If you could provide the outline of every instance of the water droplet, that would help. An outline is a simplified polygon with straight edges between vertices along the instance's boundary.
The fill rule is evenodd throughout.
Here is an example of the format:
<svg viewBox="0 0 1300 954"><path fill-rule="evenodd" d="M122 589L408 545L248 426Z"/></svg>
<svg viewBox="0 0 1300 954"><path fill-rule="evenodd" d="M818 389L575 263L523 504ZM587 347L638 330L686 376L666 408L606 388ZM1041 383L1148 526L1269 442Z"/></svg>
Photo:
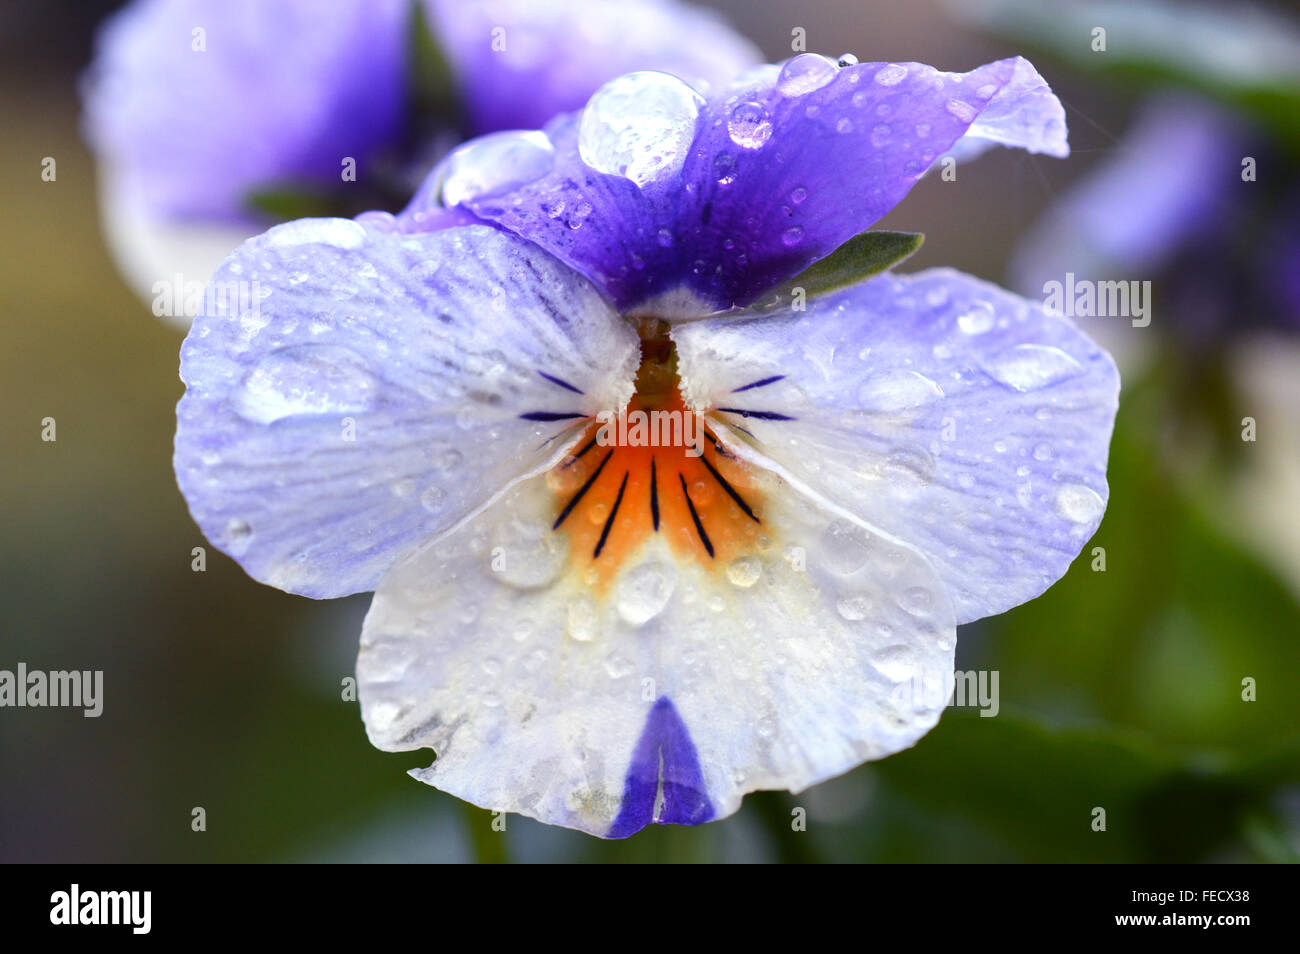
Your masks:
<svg viewBox="0 0 1300 954"><path fill-rule="evenodd" d="M1056 502L1057 510L1066 519L1079 524L1090 524L1096 522L1104 511L1105 503L1101 496L1090 488L1080 484L1071 484L1062 487L1057 491Z"/></svg>
<svg viewBox="0 0 1300 954"><path fill-rule="evenodd" d="M232 400L233 409L248 420L265 424L296 415L356 413L368 410L375 400L378 385L360 356L339 346L304 344L281 349L270 353L246 374Z"/></svg>
<svg viewBox="0 0 1300 954"><path fill-rule="evenodd" d="M887 678L894 682L901 682L911 677L916 670L916 661L915 654L910 647L899 644L886 647L874 653L871 659L873 666Z"/></svg>
<svg viewBox="0 0 1300 954"><path fill-rule="evenodd" d="M298 220L272 227L263 239L268 246L286 247L307 244L324 244L346 249L357 249L365 243L367 233L362 225L349 219L337 218L312 218Z"/></svg>
<svg viewBox="0 0 1300 954"><path fill-rule="evenodd" d="M778 92L785 96L796 97L808 94L829 84L837 76L838 69L834 61L818 54L804 53L790 59L783 67L776 85Z"/></svg>
<svg viewBox="0 0 1300 954"><path fill-rule="evenodd" d="M759 560L751 556L745 556L737 559L730 563L726 571L729 581L734 585L740 588L748 588L753 586L760 578L762 574L762 566Z"/></svg>
<svg viewBox="0 0 1300 954"><path fill-rule="evenodd" d="M226 547L236 555L242 554L247 548L251 542L253 532L251 526L244 520L237 518L230 518L225 527L225 539Z"/></svg>
<svg viewBox="0 0 1300 954"><path fill-rule="evenodd" d="M440 487L429 487L421 494L420 501L423 508L431 513L439 513L445 496L445 492Z"/></svg>
<svg viewBox="0 0 1300 954"><path fill-rule="evenodd" d="M839 67L844 68L856 65L860 62L854 54L847 53L841 55L838 59L837 64Z"/></svg>
<svg viewBox="0 0 1300 954"><path fill-rule="evenodd" d="M802 227L798 226L792 226L783 232L781 238L783 244L788 247L792 247L800 243L804 236L804 231Z"/></svg>
<svg viewBox="0 0 1300 954"><path fill-rule="evenodd" d="M954 99L949 101L946 105L947 111L961 122L970 123L974 120L977 114L977 109L964 101Z"/></svg>
<svg viewBox="0 0 1300 954"><path fill-rule="evenodd" d="M671 231L666 228L660 228L657 234L657 242L662 247L671 247L673 243L673 237Z"/></svg>
<svg viewBox="0 0 1300 954"><path fill-rule="evenodd" d="M847 134L853 131L853 124L851 120L844 116L843 118L839 119L836 125L837 132L841 134Z"/></svg>
<svg viewBox="0 0 1300 954"><path fill-rule="evenodd" d="M880 69L875 75L874 80L878 84L886 86L894 86L899 84L907 77L908 73L907 67L900 64L888 64Z"/></svg>
<svg viewBox="0 0 1300 954"><path fill-rule="evenodd" d="M554 147L544 133L513 131L495 133L478 138L452 152L439 165L436 175L441 176L439 198L442 205L450 207L534 181L550 172L554 164Z"/></svg>
<svg viewBox="0 0 1300 954"><path fill-rule="evenodd" d="M589 642L596 637L599 627L599 612L591 599L585 596L579 596L569 604L567 616L567 631L569 636L578 642Z"/></svg>
<svg viewBox="0 0 1300 954"><path fill-rule="evenodd" d="M616 654L609 657L605 663L605 668L610 677L616 679L625 677L634 671L634 665L630 659L620 654Z"/></svg>
<svg viewBox="0 0 1300 954"><path fill-rule="evenodd" d="M1040 443L1033 448L1033 458L1040 461L1050 460L1054 453L1052 448L1048 443Z"/></svg>
<svg viewBox="0 0 1300 954"><path fill-rule="evenodd" d="M1031 391L1058 384L1082 374L1084 369L1073 357L1055 347L1033 344L1021 344L995 356L983 365L984 370L1001 384L1022 392Z"/></svg>
<svg viewBox="0 0 1300 954"><path fill-rule="evenodd" d="M394 482L391 487L392 493L399 498L403 498L411 496L414 492L416 488L416 481L412 478L403 478Z"/></svg>
<svg viewBox="0 0 1300 954"><path fill-rule="evenodd" d="M658 72L643 71L622 76L607 83L594 94L583 111L579 124L579 153L585 163L599 172L624 176L642 187L681 170L695 136L696 122L704 101L696 91L677 78Z"/></svg>
<svg viewBox="0 0 1300 954"><path fill-rule="evenodd" d="M927 616L934 610L934 594L924 587L914 586L905 590L899 599L899 605L909 614L915 616Z"/></svg>
<svg viewBox="0 0 1300 954"><path fill-rule="evenodd" d="M657 616L667 604L674 591L677 580L676 572L670 565L656 561L641 564L626 573L619 582L616 594L616 607L622 619L635 626L640 626Z"/></svg>
<svg viewBox="0 0 1300 954"><path fill-rule="evenodd" d="M870 539L866 532L855 526L842 521L835 521L828 526L821 536L821 558L828 570L842 576L847 576L856 572L866 564L871 552Z"/></svg>
<svg viewBox="0 0 1300 954"><path fill-rule="evenodd" d="M849 621L859 621L866 618L872 608L872 601L867 596L854 596L840 599L837 603L837 611L842 618Z"/></svg>
<svg viewBox="0 0 1300 954"><path fill-rule="evenodd" d="M958 317L957 322L960 330L969 335L977 335L986 333L993 328L995 321L995 313L992 305L985 301L977 301L972 304L969 309Z"/></svg>
<svg viewBox="0 0 1300 954"><path fill-rule="evenodd" d="M881 124L874 127L871 134L871 142L874 147L880 148L887 144L893 131L889 125Z"/></svg>
<svg viewBox="0 0 1300 954"><path fill-rule="evenodd" d="M728 153L720 153L715 158L713 166L713 174L718 183L724 185L729 184L734 181L735 167L735 157Z"/></svg>
<svg viewBox="0 0 1300 954"><path fill-rule="evenodd" d="M789 197L792 204L798 205L805 201L808 195L807 189L803 187L797 187L791 191Z"/></svg>
<svg viewBox="0 0 1300 954"><path fill-rule="evenodd" d="M886 369L870 375L858 389L858 404L864 410L877 413L892 413L928 405L945 396L937 383L920 373L905 369Z"/></svg>
<svg viewBox="0 0 1300 954"><path fill-rule="evenodd" d="M934 458L921 444L907 443L896 446L888 456L881 469L882 475L891 482L893 492L903 495L910 495L932 482L936 466Z"/></svg>
<svg viewBox="0 0 1300 954"><path fill-rule="evenodd" d="M749 149L761 148L771 136L773 129L767 110L760 104L752 101L741 103L732 109L727 124L729 137L736 145Z"/></svg>

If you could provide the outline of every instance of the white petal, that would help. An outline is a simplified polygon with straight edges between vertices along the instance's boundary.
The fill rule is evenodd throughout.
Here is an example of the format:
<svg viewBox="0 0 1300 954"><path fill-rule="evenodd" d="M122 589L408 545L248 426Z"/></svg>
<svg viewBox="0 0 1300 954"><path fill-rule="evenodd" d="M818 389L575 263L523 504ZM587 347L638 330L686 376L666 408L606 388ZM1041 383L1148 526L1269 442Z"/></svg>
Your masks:
<svg viewBox="0 0 1300 954"><path fill-rule="evenodd" d="M697 532L666 519L659 532L649 531L645 502L621 509L612 534L634 542L604 591L590 582L573 538L550 530L561 498L540 477L520 484L492 508L393 570L383 579L364 627L358 670L362 710L372 743L386 750L436 749L437 760L414 776L473 803L607 836L628 835L648 822L694 823L731 814L749 790L777 788L800 789L911 745L935 724L947 699L955 639L952 611L935 572L917 553L816 505L770 475L755 473L752 491L762 523L751 549L722 562L686 556L673 535ZM720 490L700 512L705 527L719 528L730 502ZM616 456L602 479L620 479Z"/></svg>

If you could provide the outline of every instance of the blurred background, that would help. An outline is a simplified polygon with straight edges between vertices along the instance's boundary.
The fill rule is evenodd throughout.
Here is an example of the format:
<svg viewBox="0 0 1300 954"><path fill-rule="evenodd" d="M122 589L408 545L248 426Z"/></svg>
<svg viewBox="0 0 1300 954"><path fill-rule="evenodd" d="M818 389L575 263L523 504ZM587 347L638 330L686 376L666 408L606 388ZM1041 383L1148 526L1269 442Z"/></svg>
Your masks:
<svg viewBox="0 0 1300 954"><path fill-rule="evenodd" d="M1155 7L1150 21L1111 21L1145 3L1093 4L1097 25L1110 23L1108 52L1092 51L1087 23L1008 13L1005 3L738 1L715 4L774 61L789 56L792 27L805 28L809 51L966 69L1017 52L1029 56L1066 104L1073 155L1064 161L998 151L960 167L956 182L929 176L881 225L928 236L907 270L945 264L1022 290L1039 252L1065 248L1073 197L1130 161L1122 203L1101 220L1157 227L1167 212L1142 205L1188 152L1132 138L1170 88L1230 115L1233 186L1201 221L1141 265L1122 260L1111 277L1155 281L1152 325L1086 326L1118 354L1125 381L1110 467L1111 499L1103 525L1067 576L1037 601L959 631L958 668L999 671L1000 710L994 719L954 707L917 747L800 794L755 793L732 819L695 829L654 827L624 842L605 842L511 816L504 835L490 830L490 816L406 777L428 753L383 754L368 745L356 703L342 699L369 596L316 604L257 584L201 537L188 514L170 469L181 330L154 317L116 273L98 228L93 163L80 136L76 78L89 62L95 26L116 4L89 0L10 0L0 13L0 97L4 119L0 177L7 227L0 231L0 490L1 668L104 670L104 714L88 720L76 709L0 709L0 860L9 861L1193 861L1296 861L1300 845L1300 309L1288 312L1300 275L1300 216L1277 216L1298 193L1300 59L1253 45L1280 41L1228 1L1206 28L1162 29L1160 15L1187 23L1178 4ZM1246 155L1258 158L1258 181L1243 183L1235 170ZM191 571L194 546L207 546L207 572ZM807 809L807 832L791 831L792 808ZM57 181L41 181L42 158L57 158ZM40 439L45 417L57 419L57 442ZM1092 830L1093 807L1106 807L1107 831ZM206 809L207 831L191 831L193 808ZM1256 421L1255 440L1242 440L1243 418ZM1096 570L1092 547L1105 548L1105 570ZM1070 239L1104 248L1105 235Z"/></svg>

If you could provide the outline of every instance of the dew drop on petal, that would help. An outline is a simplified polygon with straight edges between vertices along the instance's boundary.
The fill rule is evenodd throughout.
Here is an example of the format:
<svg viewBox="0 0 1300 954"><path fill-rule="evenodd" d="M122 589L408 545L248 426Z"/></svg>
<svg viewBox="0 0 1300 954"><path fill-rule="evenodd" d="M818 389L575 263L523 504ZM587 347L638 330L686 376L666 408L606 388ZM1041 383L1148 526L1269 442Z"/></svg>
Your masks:
<svg viewBox="0 0 1300 954"><path fill-rule="evenodd" d="M835 62L824 56L812 53L804 53L790 59L783 67L776 85L778 92L787 97L803 96L827 85L836 77L838 70Z"/></svg>
<svg viewBox="0 0 1300 954"><path fill-rule="evenodd" d="M736 145L749 149L760 149L771 136L773 129L767 110L759 103L750 101L740 103L731 110L727 125L729 137Z"/></svg>
<svg viewBox="0 0 1300 954"><path fill-rule="evenodd" d="M234 555L241 555L247 548L251 542L253 534L251 526L245 521L239 518L231 518L227 523L224 529L225 543L226 548Z"/></svg>
<svg viewBox="0 0 1300 954"><path fill-rule="evenodd" d="M873 654L871 658L872 665L887 678L894 682L901 682L913 675L916 670L916 659L914 651L907 646L899 644L886 647Z"/></svg>
<svg viewBox="0 0 1300 954"><path fill-rule="evenodd" d="M947 111L961 122L970 123L974 120L977 114L977 109L964 101L954 99L949 101L946 105Z"/></svg>
<svg viewBox="0 0 1300 954"><path fill-rule="evenodd" d="M705 100L692 88L677 78L663 73L643 71L619 77L607 83L592 96L580 118L578 134L580 156L587 165L601 173L624 176L641 187L675 173L682 168L695 136L697 119Z"/></svg>
<svg viewBox="0 0 1300 954"><path fill-rule="evenodd" d="M496 530L489 555L491 570L505 584L522 589L529 589L544 586L554 580L564 566L568 556L567 536L552 533L546 522L530 522L510 515Z"/></svg>
<svg viewBox="0 0 1300 954"><path fill-rule="evenodd" d="M841 521L835 521L824 530L821 537L821 558L829 571L841 576L849 576L856 572L866 564L870 554L870 541L866 532L851 524Z"/></svg>
<svg viewBox="0 0 1300 954"><path fill-rule="evenodd" d="M1055 347L1035 344L1021 344L999 354L983 364L984 371L1000 383L1021 392L1027 392L1055 385L1083 374L1084 368L1073 357Z"/></svg>
<svg viewBox="0 0 1300 954"><path fill-rule="evenodd" d="M513 187L520 186L546 175L554 166L554 149L548 137L537 131L496 133L478 138L454 151L440 165L441 182L439 195L442 205L449 207Z"/></svg>
<svg viewBox="0 0 1300 954"><path fill-rule="evenodd" d="M1106 507L1102 497L1090 488L1080 484L1070 484L1059 488L1056 497L1056 504L1058 512L1067 519L1078 524L1091 524L1098 520Z"/></svg>
<svg viewBox="0 0 1300 954"><path fill-rule="evenodd" d="M849 621L859 621L865 619L871 610L872 604L870 598L863 596L852 596L838 600L836 608L841 617Z"/></svg>
<svg viewBox="0 0 1300 954"><path fill-rule="evenodd" d="M657 616L666 606L674 591L677 580L676 571L668 564L656 561L641 564L626 573L618 583L615 599L618 613L627 622L635 626L640 626Z"/></svg>
<svg viewBox="0 0 1300 954"><path fill-rule="evenodd" d="M265 240L267 245L283 247L311 244L325 244L344 249L357 249L366 241L366 230L362 225L352 220L339 218L310 218L297 220L273 227L266 233Z"/></svg>
<svg viewBox="0 0 1300 954"><path fill-rule="evenodd" d="M272 351L247 373L231 400L235 411L248 420L265 424L292 416L363 412L372 406L377 394L377 383L361 357L348 349L331 345L303 344Z"/></svg>
<svg viewBox="0 0 1300 954"><path fill-rule="evenodd" d="M873 80L878 84L886 86L895 86L902 82L906 77L908 73L907 67L900 64L887 64L878 71Z"/></svg>
<svg viewBox="0 0 1300 954"><path fill-rule="evenodd" d="M787 247L792 247L799 244L803 240L804 234L803 228L799 226L792 226L783 232L781 238L782 243Z"/></svg>
<svg viewBox="0 0 1300 954"><path fill-rule="evenodd" d="M585 596L579 596L569 604L567 616L567 633L573 639L580 642L590 642L596 637L599 627L599 612L591 599Z"/></svg>
<svg viewBox="0 0 1300 954"><path fill-rule="evenodd" d="M740 588L748 588L757 583L762 574L762 566L759 560L751 556L745 556L737 559L728 565L726 572L728 580L734 585Z"/></svg>
<svg viewBox="0 0 1300 954"><path fill-rule="evenodd" d="M986 333L993 328L995 321L995 315L993 307L989 302L977 301L972 304L970 308L958 317L957 322L961 331L969 335L977 335Z"/></svg>
<svg viewBox="0 0 1300 954"><path fill-rule="evenodd" d="M870 375L858 389L858 405L864 410L880 413L891 413L928 405L943 397L943 392L937 383L920 373L906 369L886 369Z"/></svg>

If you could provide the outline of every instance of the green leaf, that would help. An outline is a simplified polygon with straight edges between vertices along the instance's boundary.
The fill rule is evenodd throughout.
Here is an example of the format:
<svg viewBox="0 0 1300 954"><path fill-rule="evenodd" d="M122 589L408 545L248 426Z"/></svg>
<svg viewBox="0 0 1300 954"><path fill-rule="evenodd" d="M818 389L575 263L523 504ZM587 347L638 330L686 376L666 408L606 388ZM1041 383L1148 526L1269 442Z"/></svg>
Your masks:
<svg viewBox="0 0 1300 954"><path fill-rule="evenodd" d="M409 87L412 91L411 104L417 125L426 128L444 128L460 126L460 101L453 73L421 3L412 4L412 13L408 36L408 53Z"/></svg>
<svg viewBox="0 0 1300 954"><path fill-rule="evenodd" d="M338 202L325 194L304 189L286 187L258 192L248 196L247 203L255 210L270 216L278 221L287 221L302 218L340 215Z"/></svg>
<svg viewBox="0 0 1300 954"><path fill-rule="evenodd" d="M788 282L766 294L775 296L775 300L764 296L757 305L762 308L777 307L786 303L801 289L803 296L812 297L828 293L860 282L880 273L904 261L918 250L924 242L924 234L884 231L866 231L852 238L825 257L811 265Z"/></svg>

